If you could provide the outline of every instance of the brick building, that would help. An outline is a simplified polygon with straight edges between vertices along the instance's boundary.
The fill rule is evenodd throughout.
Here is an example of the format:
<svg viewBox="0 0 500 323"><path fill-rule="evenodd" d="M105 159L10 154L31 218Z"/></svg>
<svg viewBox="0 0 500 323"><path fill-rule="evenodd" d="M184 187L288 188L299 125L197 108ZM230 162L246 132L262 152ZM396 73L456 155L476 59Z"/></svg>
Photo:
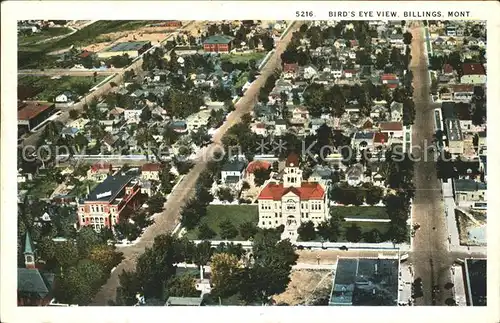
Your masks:
<svg viewBox="0 0 500 323"><path fill-rule="evenodd" d="M215 35L213 36L207 37L203 43L204 51L207 52L215 52L219 53L220 52L225 53L230 52L232 43L234 39L233 37L225 35Z"/></svg>
<svg viewBox="0 0 500 323"><path fill-rule="evenodd" d="M129 213L140 206L142 197L139 183L134 176L124 175L119 174L114 176L109 176L92 191L88 195L86 199L79 201L78 206L78 222L79 226L92 226L94 230L99 231L104 227L111 228L120 221L120 217Z"/></svg>
<svg viewBox="0 0 500 323"><path fill-rule="evenodd" d="M56 112L54 104L43 104L36 102L18 102L18 129L20 133L25 133L30 131L34 128L39 125L53 114Z"/></svg>

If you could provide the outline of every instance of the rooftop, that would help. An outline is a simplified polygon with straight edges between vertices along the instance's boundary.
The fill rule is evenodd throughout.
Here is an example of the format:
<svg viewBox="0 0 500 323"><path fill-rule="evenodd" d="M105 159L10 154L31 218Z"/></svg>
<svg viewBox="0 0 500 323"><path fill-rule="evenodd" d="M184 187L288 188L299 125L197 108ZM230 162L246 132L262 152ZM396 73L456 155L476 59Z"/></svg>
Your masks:
<svg viewBox="0 0 500 323"><path fill-rule="evenodd" d="M396 306L398 301L398 289L399 265L397 259L370 259L338 258L337 265L329 305L339 306Z"/></svg>
<svg viewBox="0 0 500 323"><path fill-rule="evenodd" d="M169 297L165 305L166 306L201 306L204 300L200 297Z"/></svg>
<svg viewBox="0 0 500 323"><path fill-rule="evenodd" d="M467 292L469 301L472 306L486 306L487 304L487 263L486 259L466 259L465 266L466 278Z"/></svg>
<svg viewBox="0 0 500 323"><path fill-rule="evenodd" d="M134 176L128 175L118 175L114 176L109 176L92 191L89 195L86 201L90 201L109 202L113 201L116 197L125 187L128 184L134 179Z"/></svg>
<svg viewBox="0 0 500 323"><path fill-rule="evenodd" d="M292 192L296 195L300 197L301 200L319 200L323 199L325 192L323 188L319 183L313 182L302 182L300 187L285 187L282 183L278 184L274 183L269 183L264 187L259 195L258 199L273 200L280 200L286 193Z"/></svg>
<svg viewBox="0 0 500 323"><path fill-rule="evenodd" d="M142 164L142 169L143 173L145 171L153 172L151 171L160 171L161 167L161 164L157 163L147 163L143 165Z"/></svg>
<svg viewBox="0 0 500 323"><path fill-rule="evenodd" d="M224 35L214 35L205 39L204 44L228 44L235 38L230 36Z"/></svg>
<svg viewBox="0 0 500 323"><path fill-rule="evenodd" d="M123 42L116 44L109 48L104 51L108 52L131 51L138 50L145 46L145 45L151 43L148 41L137 41L133 42Z"/></svg>
<svg viewBox="0 0 500 323"><path fill-rule="evenodd" d="M383 131L401 131L403 130L403 126L402 122L382 122L379 124L379 128Z"/></svg>
<svg viewBox="0 0 500 323"><path fill-rule="evenodd" d="M224 164L222 168L222 171L231 172L236 172L236 171L240 172L244 170L245 168L245 162L238 160L232 160L234 161L229 161Z"/></svg>
<svg viewBox="0 0 500 323"><path fill-rule="evenodd" d="M39 114L52 107L54 105L52 104L43 104L32 102L28 103L27 103L19 110L18 111L18 120L30 120L34 118L39 115Z"/></svg>
<svg viewBox="0 0 500 323"><path fill-rule="evenodd" d="M467 63L463 64L463 75L484 75L487 73L486 72L483 65L479 63Z"/></svg>
<svg viewBox="0 0 500 323"><path fill-rule="evenodd" d="M487 188L487 184L482 182L478 182L474 180L470 179L455 179L454 182L455 192L462 192L466 191L473 192L480 190L486 190Z"/></svg>
<svg viewBox="0 0 500 323"><path fill-rule="evenodd" d="M51 291L54 281L55 275L52 273L41 272L40 270L36 269L18 268L18 280L17 289L19 293L25 293L29 295L34 295L38 298L45 298Z"/></svg>
<svg viewBox="0 0 500 323"><path fill-rule="evenodd" d="M463 137L461 129L459 120L458 119L454 119L448 118L450 119L445 120L445 127L448 139L448 141L463 141Z"/></svg>

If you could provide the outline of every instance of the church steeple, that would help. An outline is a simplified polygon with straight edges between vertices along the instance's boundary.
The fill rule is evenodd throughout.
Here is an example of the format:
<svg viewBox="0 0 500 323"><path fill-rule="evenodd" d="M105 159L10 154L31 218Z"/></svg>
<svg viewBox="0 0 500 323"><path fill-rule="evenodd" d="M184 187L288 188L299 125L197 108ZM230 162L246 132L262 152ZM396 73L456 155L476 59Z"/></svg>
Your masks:
<svg viewBox="0 0 500 323"><path fill-rule="evenodd" d="M29 232L26 232L25 241L24 252L25 264L26 268L30 268L31 269L35 268L35 262L33 248Z"/></svg>

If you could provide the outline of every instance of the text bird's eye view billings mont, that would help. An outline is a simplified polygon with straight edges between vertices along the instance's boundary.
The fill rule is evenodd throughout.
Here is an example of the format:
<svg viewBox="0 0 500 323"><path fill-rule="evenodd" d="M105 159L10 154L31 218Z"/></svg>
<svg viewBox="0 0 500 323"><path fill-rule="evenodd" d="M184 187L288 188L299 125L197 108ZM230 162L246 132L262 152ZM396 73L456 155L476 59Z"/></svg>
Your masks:
<svg viewBox="0 0 500 323"><path fill-rule="evenodd" d="M334 20L325 21L243 20L205 21L147 20L17 20L18 62L18 153L17 306L228 306L298 306L486 306L487 145L486 140L486 22L478 20Z"/></svg>

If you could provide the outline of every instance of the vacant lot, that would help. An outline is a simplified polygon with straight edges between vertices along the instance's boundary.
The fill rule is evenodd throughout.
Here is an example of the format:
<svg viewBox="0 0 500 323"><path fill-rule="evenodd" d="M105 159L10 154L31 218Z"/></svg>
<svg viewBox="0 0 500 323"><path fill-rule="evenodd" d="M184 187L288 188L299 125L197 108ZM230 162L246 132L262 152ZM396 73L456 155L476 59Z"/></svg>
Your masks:
<svg viewBox="0 0 500 323"><path fill-rule="evenodd" d="M298 305L315 305L316 302L320 300L328 300L333 281L332 272L327 270L294 270L291 274L291 280L285 292L273 297L277 304L284 303L291 306Z"/></svg>
<svg viewBox="0 0 500 323"><path fill-rule="evenodd" d="M80 95L87 93L89 89L98 84L106 77L102 76L97 76L95 82L93 77L69 76L63 76L56 78L45 76L18 76L18 85L19 89L23 89L24 93L18 93L19 99L26 99L52 102L58 95L65 91L70 91Z"/></svg>
<svg viewBox="0 0 500 323"><path fill-rule="evenodd" d="M220 239L219 230L220 232L219 224L226 220L230 220L237 229L241 223L250 222L258 223L258 209L257 205L209 205L207 208L207 215L201 220L200 224L205 223L213 230L216 232L217 236L212 239L216 240ZM190 239L198 239L198 230L195 229L186 233L186 237ZM238 236L233 239L235 240L242 240L238 233Z"/></svg>
<svg viewBox="0 0 500 323"><path fill-rule="evenodd" d="M18 42L20 45L24 45L31 44L47 40L51 38L60 36L68 34L72 32L71 28L61 27L59 28L49 28L36 33L24 34L19 35Z"/></svg>
<svg viewBox="0 0 500 323"><path fill-rule="evenodd" d="M331 209L332 215L336 215L340 216L344 218L354 218L375 219L388 219L388 215L387 215L385 207L373 206L332 206Z"/></svg>

